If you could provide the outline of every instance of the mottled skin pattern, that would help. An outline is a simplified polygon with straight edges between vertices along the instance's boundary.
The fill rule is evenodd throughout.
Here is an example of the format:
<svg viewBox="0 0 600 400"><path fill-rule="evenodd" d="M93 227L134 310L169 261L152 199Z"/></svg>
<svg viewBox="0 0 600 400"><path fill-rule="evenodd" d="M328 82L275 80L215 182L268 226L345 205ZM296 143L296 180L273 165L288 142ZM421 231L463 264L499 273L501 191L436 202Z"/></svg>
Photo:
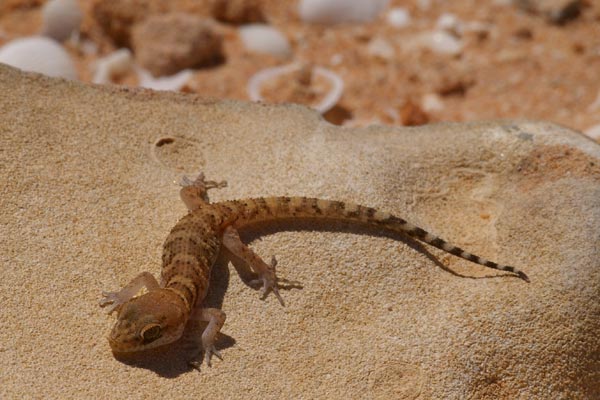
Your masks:
<svg viewBox="0 0 600 400"><path fill-rule="evenodd" d="M208 366L213 353L220 357L214 346L215 337L225 322L225 314L218 309L201 307L207 293L211 269L218 256L222 246L250 265L259 278L251 283L261 282L264 296L271 290L283 306L283 300L279 294L274 257L269 265L240 241L237 229L251 223L269 220L303 218L355 221L391 231L403 233L454 255L489 268L510 272L528 282L527 275L513 267L499 264L469 253L414 225L391 214L351 203L301 197L270 197L220 202L212 204L208 203L207 189L224 186L224 182L205 181L202 174L194 181L184 180L181 197L190 211L172 229L164 244L160 285L150 273L144 272L134 279L119 292L103 293L102 307L110 305L108 312L118 311L118 319L109 337L110 346L115 353L133 352L165 345L180 338L189 319L209 322L202 335L202 346ZM145 294L135 297L143 286L148 290Z"/></svg>

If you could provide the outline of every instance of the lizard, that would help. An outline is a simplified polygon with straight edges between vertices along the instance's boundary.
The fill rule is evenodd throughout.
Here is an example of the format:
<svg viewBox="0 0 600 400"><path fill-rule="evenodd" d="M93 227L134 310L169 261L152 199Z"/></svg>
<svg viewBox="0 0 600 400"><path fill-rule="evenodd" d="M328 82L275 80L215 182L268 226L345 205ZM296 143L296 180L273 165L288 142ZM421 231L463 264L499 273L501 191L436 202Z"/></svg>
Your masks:
<svg viewBox="0 0 600 400"><path fill-rule="evenodd" d="M201 345L206 364L210 367L212 355L222 358L215 346L215 338L224 324L226 316L224 312L216 308L203 307L203 300L207 294L212 267L223 248L247 263L258 277L250 285L262 284L262 297L272 292L284 306L279 290L275 256L269 264L241 241L238 229L255 222L284 219L305 218L354 221L392 232L402 233L456 256L491 269L509 272L529 283L528 275L514 267L493 262L472 254L405 220L389 213L353 203L304 197L267 197L209 203L207 191L212 188L224 187L228 183L206 180L201 172L194 181L184 176L181 185L180 196L189 212L177 222L164 242L160 284L150 272L142 272L118 292L102 292L100 307L108 307L108 314L117 311L117 319L108 338L109 344L114 353L130 353L167 345L179 339L189 321L203 321L208 323L201 336ZM147 292L137 297L138 292L145 287Z"/></svg>

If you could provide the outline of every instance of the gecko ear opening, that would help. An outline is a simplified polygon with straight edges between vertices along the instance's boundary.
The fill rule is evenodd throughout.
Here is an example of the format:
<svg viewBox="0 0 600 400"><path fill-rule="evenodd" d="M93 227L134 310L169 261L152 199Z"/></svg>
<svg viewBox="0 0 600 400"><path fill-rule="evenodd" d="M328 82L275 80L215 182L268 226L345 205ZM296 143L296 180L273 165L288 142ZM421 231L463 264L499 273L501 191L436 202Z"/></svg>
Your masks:
<svg viewBox="0 0 600 400"><path fill-rule="evenodd" d="M141 330L140 335L143 340L144 345L145 344L150 343L161 337L162 333L162 329L160 325L158 324L151 324L147 325Z"/></svg>

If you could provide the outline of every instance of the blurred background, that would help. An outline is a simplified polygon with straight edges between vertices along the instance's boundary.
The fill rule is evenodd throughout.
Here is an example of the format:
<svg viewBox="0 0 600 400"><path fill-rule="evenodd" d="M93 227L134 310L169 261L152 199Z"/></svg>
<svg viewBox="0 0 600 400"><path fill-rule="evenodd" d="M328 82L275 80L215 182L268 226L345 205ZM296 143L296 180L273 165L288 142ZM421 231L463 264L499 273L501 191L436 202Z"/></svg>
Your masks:
<svg viewBox="0 0 600 400"><path fill-rule="evenodd" d="M350 126L365 126L373 123L410 126L442 121L463 121L503 118L545 119L581 131L597 141L600 135L600 0L307 0L287 1L275 0L0 0L0 62L28 70L85 82L188 92L212 98L301 103L317 109L331 123Z"/></svg>

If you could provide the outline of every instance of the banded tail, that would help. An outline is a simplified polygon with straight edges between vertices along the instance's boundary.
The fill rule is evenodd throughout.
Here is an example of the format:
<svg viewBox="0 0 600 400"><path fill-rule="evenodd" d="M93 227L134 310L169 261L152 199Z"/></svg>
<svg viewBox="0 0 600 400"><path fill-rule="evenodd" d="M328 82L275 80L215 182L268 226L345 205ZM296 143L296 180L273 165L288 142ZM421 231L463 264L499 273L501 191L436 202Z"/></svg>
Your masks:
<svg viewBox="0 0 600 400"><path fill-rule="evenodd" d="M302 197L268 197L242 200L226 201L212 205L219 208L225 217L224 225L231 225L236 228L256 222L279 219L300 218L307 218L345 220L355 221L373 226L380 227L390 231L404 233L418 240L431 245L448 253L480 265L493 269L510 272L527 282L530 280L525 273L514 267L493 262L468 252L400 218L383 211L379 211L373 208L345 202Z"/></svg>

